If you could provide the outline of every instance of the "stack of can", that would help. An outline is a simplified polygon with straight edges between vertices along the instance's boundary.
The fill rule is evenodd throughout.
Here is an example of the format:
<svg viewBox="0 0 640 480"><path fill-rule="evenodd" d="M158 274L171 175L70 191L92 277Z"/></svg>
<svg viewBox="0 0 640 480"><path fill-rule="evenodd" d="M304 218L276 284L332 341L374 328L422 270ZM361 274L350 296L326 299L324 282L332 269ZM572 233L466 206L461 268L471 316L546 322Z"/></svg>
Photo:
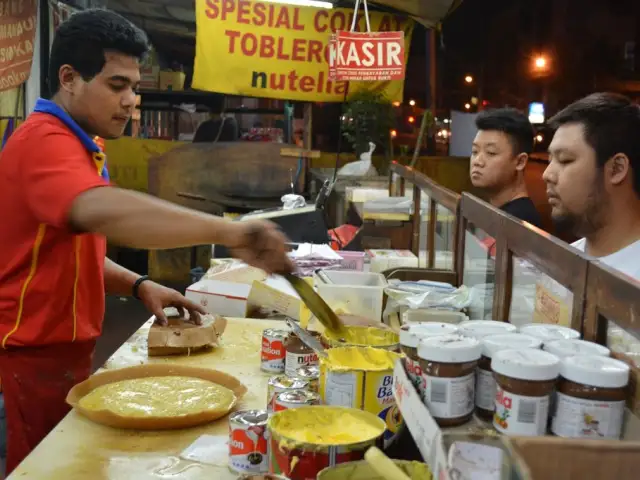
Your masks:
<svg viewBox="0 0 640 480"><path fill-rule="evenodd" d="M289 335L288 330L265 329L262 336L261 369L266 372L276 374L269 379L267 390L267 402L265 410L247 410L234 412L230 417L229 440L230 457L229 464L231 470L244 475L240 478L271 478L276 479L279 477L262 475L268 471L268 455L267 422L269 414L288 409L320 404L319 387L320 368L316 363L287 369L294 374L289 376L285 375L287 353L286 346Z"/></svg>
<svg viewBox="0 0 640 480"><path fill-rule="evenodd" d="M320 403L320 398L318 394L319 368L317 364L299 366L295 365L286 365L289 334L287 330L267 329L263 332L262 343L261 369L266 372L279 374L269 378L267 393L267 411L271 413L277 411L309 405L316 405ZM296 362L300 361L296 356ZM289 372L288 376L283 373Z"/></svg>

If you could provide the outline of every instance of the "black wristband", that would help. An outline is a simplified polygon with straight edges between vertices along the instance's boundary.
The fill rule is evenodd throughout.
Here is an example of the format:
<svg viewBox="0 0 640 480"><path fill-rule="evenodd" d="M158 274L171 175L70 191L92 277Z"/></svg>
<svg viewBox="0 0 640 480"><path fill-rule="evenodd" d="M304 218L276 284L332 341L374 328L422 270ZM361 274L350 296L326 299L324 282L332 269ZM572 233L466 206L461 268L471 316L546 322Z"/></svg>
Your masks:
<svg viewBox="0 0 640 480"><path fill-rule="evenodd" d="M138 293L140 285L145 281L150 280L149 276L148 275L144 275L144 276L139 277L134 284L132 288L132 296L136 299L140 300L139 293Z"/></svg>

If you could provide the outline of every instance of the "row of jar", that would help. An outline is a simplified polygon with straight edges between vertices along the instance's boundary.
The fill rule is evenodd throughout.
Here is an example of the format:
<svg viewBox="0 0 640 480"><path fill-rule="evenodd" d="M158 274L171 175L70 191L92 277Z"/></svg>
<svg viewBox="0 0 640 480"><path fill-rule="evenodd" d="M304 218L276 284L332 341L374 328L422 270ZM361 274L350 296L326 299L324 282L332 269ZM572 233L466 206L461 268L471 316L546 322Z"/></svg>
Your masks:
<svg viewBox="0 0 640 480"><path fill-rule="evenodd" d="M610 351L606 347L579 339L579 333L566 327L537 324L526 325L519 329L508 323L489 321L468 321L457 326L443 323L423 323L404 326L400 334L401 347L406 356L405 365L409 376L436 422L443 427L462 425L471 419L474 411L479 418L493 422L495 429L507 435L528 436L544 435L548 429L557 436L576 438L621 438L630 369L626 363L610 358Z"/></svg>

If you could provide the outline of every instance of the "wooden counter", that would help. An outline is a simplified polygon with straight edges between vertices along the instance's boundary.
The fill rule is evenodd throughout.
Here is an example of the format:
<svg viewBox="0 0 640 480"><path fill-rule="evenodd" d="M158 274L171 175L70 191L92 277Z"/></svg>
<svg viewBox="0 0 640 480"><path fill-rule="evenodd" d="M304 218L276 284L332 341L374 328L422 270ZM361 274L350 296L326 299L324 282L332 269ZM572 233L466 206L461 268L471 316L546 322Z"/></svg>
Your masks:
<svg viewBox="0 0 640 480"><path fill-rule="evenodd" d="M181 452L203 434L228 437L228 417L198 428L170 431L147 432L120 430L95 424L72 411L12 474L8 479L51 480L109 479L117 480L176 479L185 480L198 479L217 480L236 479L238 475L231 472L226 465L226 455L218 467L186 461L179 458ZM264 409L266 402L266 386L270 375L260 371L260 357L261 335L264 328L284 326L282 322L270 320L229 319L228 326L222 338L221 346L207 353L192 355L188 357L147 357L146 339L151 320L142 326L111 358L105 365L106 369L118 368L146 363L173 363L217 369L235 376L248 387L248 393L238 405L238 409Z"/></svg>

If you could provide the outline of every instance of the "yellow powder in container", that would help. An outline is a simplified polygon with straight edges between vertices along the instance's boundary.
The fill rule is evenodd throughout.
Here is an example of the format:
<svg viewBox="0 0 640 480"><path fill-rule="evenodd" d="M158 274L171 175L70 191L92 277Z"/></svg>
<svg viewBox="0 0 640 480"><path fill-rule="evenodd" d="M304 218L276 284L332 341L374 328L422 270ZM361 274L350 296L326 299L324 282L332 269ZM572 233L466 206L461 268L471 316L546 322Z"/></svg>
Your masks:
<svg viewBox="0 0 640 480"><path fill-rule="evenodd" d="M285 410L274 414L269 421L269 427L271 431L281 438L281 443L302 444L309 444L321 446L330 446L347 445L374 440L383 434L386 426L384 422L373 414L355 409L343 407L317 406L310 406L302 408Z"/></svg>
<svg viewBox="0 0 640 480"><path fill-rule="evenodd" d="M326 350L328 357L319 359L322 365L333 371L342 370L356 370L377 371L392 370L397 359L401 358L404 355L389 351L370 347L340 347Z"/></svg>
<svg viewBox="0 0 640 480"><path fill-rule="evenodd" d="M399 335L391 330L368 326L346 326L343 334L338 336L330 331L325 331L324 338L330 346L350 345L355 346L392 347L398 346L399 340Z"/></svg>

